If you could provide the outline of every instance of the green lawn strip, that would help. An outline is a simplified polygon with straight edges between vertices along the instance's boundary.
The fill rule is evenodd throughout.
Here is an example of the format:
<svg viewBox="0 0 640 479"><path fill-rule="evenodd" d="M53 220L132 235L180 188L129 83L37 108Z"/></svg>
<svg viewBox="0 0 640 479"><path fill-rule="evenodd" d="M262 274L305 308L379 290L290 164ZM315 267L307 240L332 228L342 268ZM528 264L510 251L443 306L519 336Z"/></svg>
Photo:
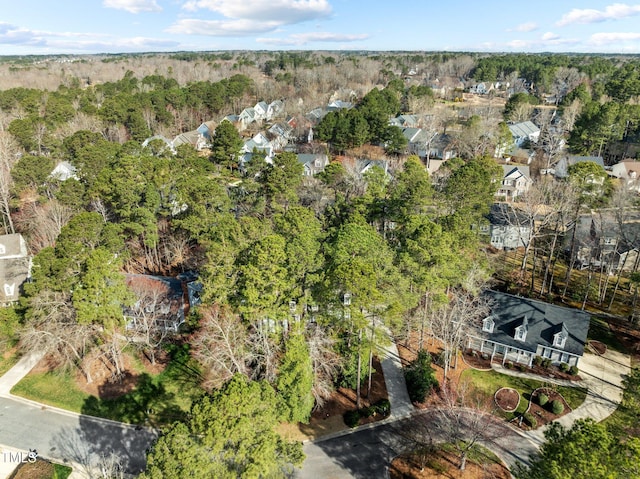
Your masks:
<svg viewBox="0 0 640 479"><path fill-rule="evenodd" d="M0 355L0 376L4 375L7 371L17 363L21 356L17 352L5 358Z"/></svg>
<svg viewBox="0 0 640 479"><path fill-rule="evenodd" d="M585 388L573 387L557 386L541 380L511 376L499 373L495 371L480 371L472 369L467 369L462 374L461 381L469 381L473 388L483 396L488 401L492 401L497 390L503 387L508 387L517 390L520 395L520 402L515 412L510 413L499 410L498 414L508 420L512 419L522 414L526 411L532 392L539 387L548 387L560 393L565 399L571 408L574 409L584 402L586 396L586 392Z"/></svg>
<svg viewBox="0 0 640 479"><path fill-rule="evenodd" d="M54 471L52 479L66 479L71 475L72 471L73 471L71 467L65 465L57 464L54 463Z"/></svg>
<svg viewBox="0 0 640 479"><path fill-rule="evenodd" d="M193 401L204 392L199 386L198 373L188 357L182 356L173 360L162 373L154 375L140 373L136 387L133 391L113 399L101 399L83 392L77 387L72 373L59 371L45 373L29 374L12 389L13 394L53 406L79 413L135 424L159 426L181 419L189 410Z"/></svg>
<svg viewBox="0 0 640 479"><path fill-rule="evenodd" d="M474 444L468 452L467 459L470 462L481 465L492 464L502 464L502 462L497 455L487 448L477 444ZM458 452L454 444L450 443L443 443L437 446L442 450L453 454L457 456ZM463 448L464 444L462 444Z"/></svg>

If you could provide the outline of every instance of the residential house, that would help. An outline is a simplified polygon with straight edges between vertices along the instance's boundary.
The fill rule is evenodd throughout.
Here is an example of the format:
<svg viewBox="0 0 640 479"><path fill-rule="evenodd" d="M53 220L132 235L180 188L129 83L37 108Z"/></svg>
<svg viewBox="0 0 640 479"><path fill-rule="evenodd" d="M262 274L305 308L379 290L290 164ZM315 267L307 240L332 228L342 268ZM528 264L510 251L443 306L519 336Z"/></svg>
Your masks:
<svg viewBox="0 0 640 479"><path fill-rule="evenodd" d="M269 105L264 101L260 101L253 107L256 115L256 119L259 120L268 120L267 115L269 107Z"/></svg>
<svg viewBox="0 0 640 479"><path fill-rule="evenodd" d="M518 123L509 124L508 127L513 137L514 144L518 147L523 147L528 142L533 143L537 143L540 135L540 128L530 121L526 121Z"/></svg>
<svg viewBox="0 0 640 479"><path fill-rule="evenodd" d="M355 163L356 173L361 176L368 172L372 168L376 166L382 169L386 175L390 176L389 171L389 165L387 161L383 160L357 159Z"/></svg>
<svg viewBox="0 0 640 479"><path fill-rule="evenodd" d="M530 177L530 173L529 166L521 165L502 165L503 169L503 177L502 182L496 193L496 197L503 199L506 201L512 201L523 195L530 188L534 181Z"/></svg>
<svg viewBox="0 0 640 479"><path fill-rule="evenodd" d="M469 93L477 94L482 95L489 93L489 91L493 89L493 85L491 84L485 84L484 82L480 82L471 86L469 89Z"/></svg>
<svg viewBox="0 0 640 479"><path fill-rule="evenodd" d="M328 112L327 110L319 107L312 110L305 115L306 120L307 119L311 126L317 125Z"/></svg>
<svg viewBox="0 0 640 479"><path fill-rule="evenodd" d="M259 120L259 116L254 107L250 107L244 109L238 116L236 123L239 131L246 129L249 125Z"/></svg>
<svg viewBox="0 0 640 479"><path fill-rule="evenodd" d="M276 123L270 127L267 131L267 136L273 146L275 150L281 150L285 148L289 141L293 139L294 133L293 128L287 123L284 122L280 123Z"/></svg>
<svg viewBox="0 0 640 479"><path fill-rule="evenodd" d="M437 134L432 140L426 155L426 166L429 174L433 174L447 161L457 156L457 152L454 148L454 144L452 138L447 134Z"/></svg>
<svg viewBox="0 0 640 479"><path fill-rule="evenodd" d="M329 164L329 157L325 154L297 154L298 161L303 164L304 169L303 174L305 176L314 176L319 173L323 171L325 167Z"/></svg>
<svg viewBox="0 0 640 479"><path fill-rule="evenodd" d="M28 252L26 243L21 234L9 234L0 236L0 305L6 305L18 301L23 284L29 279L31 271L31 258Z"/></svg>
<svg viewBox="0 0 640 479"><path fill-rule="evenodd" d="M392 126L397 126L401 128L418 128L420 123L420 119L418 115L400 115L395 118L389 119L389 124Z"/></svg>
<svg viewBox="0 0 640 479"><path fill-rule="evenodd" d="M49 177L60 181L65 181L72 178L78 180L77 171L75 167L71 163L67 161L62 161L56 165L56 166L50 174Z"/></svg>
<svg viewBox="0 0 640 479"><path fill-rule="evenodd" d="M266 157L270 158L273 157L275 151L274 147L267 137L263 133L259 132L254 137L247 141L245 143L241 151L244 153L248 153L259 152L264 153Z"/></svg>
<svg viewBox="0 0 640 479"><path fill-rule="evenodd" d="M327 111L331 112L332 111L337 111L343 109L350 109L354 107L353 103L345 101L340 100L336 100L331 102L327 105Z"/></svg>
<svg viewBox="0 0 640 479"><path fill-rule="evenodd" d="M628 190L633 191L637 193L640 192L640 161L633 159L626 159L619 162L612 166L610 174L614 177L619 179L622 184L625 185Z"/></svg>
<svg viewBox="0 0 640 479"><path fill-rule="evenodd" d="M127 274L125 279L127 287L132 291L136 299L133 306L124 308L124 313L127 330L145 330L151 328L156 328L164 332L177 332L191 308L200 304L200 296L202 289L201 283L197 282L195 275L187 273L176 278L139 274Z"/></svg>
<svg viewBox="0 0 640 479"><path fill-rule="evenodd" d="M548 172L555 174L556 177L560 178L564 178L568 177L568 168L571 166L581 162L592 162L604 168L604 159L600 156L587 156L569 155L561 157L558 161L553 170Z"/></svg>
<svg viewBox="0 0 640 479"><path fill-rule="evenodd" d="M173 141L169 139L162 135L155 135L153 136L148 138L144 140L141 146L144 148L148 147L150 143L155 141L159 141L165 144L166 148L168 148L171 152L175 154L175 148L173 144Z"/></svg>
<svg viewBox="0 0 640 479"><path fill-rule="evenodd" d="M531 226L526 220L526 218L515 209L509 205L504 203L496 203L492 205L490 212L486 217L487 223L481 223L479 228L482 235L486 235L490 244L495 248L505 250L512 250L521 247L525 247L529 242L531 238Z"/></svg>
<svg viewBox="0 0 640 479"><path fill-rule="evenodd" d="M208 143L211 143L214 136L216 126L216 122L211 120L212 121L207 121L202 123L196 130L203 136Z"/></svg>
<svg viewBox="0 0 640 479"><path fill-rule="evenodd" d="M570 231L565 235L564 249L569 257L573 253L573 264L577 269L595 268L610 273L621 271L633 271L640 248L640 214L625 214L621 222L612 211L603 211L605 212L580 215L574 226L576 232ZM570 242L574 241L573 248Z"/></svg>
<svg viewBox="0 0 640 479"><path fill-rule="evenodd" d="M490 304L490 314L467 333L466 347L487 355L494 361L519 363L531 366L535 356L548 358L554 363L564 363L577 366L584 352L590 320L590 314L584 311L558 306L543 302L494 291L487 291L483 294Z"/></svg>
<svg viewBox="0 0 640 479"><path fill-rule="evenodd" d="M275 100L269 104L266 115L267 120L269 121L275 118L279 115L284 111L285 105L283 100Z"/></svg>
<svg viewBox="0 0 640 479"><path fill-rule="evenodd" d="M181 145L186 144L190 145L199 151L205 148L207 144L207 140L196 130L182 133L175 137L172 142L173 147L176 148Z"/></svg>
<svg viewBox="0 0 640 479"><path fill-rule="evenodd" d="M424 157L427 155L427 146L432 140L427 132L420 128L403 128L402 131L403 136L407 139L408 145L408 153Z"/></svg>

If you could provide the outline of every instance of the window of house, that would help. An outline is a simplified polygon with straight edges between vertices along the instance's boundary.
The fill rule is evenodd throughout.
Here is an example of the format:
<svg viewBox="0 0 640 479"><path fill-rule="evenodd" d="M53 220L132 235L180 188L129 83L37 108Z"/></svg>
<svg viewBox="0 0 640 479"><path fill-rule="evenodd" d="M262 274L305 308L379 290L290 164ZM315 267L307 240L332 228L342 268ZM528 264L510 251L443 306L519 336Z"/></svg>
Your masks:
<svg viewBox="0 0 640 479"><path fill-rule="evenodd" d="M557 347L563 348L565 345L567 337L566 335L561 333L558 333L554 335L554 339L553 344L556 348Z"/></svg>
<svg viewBox="0 0 640 479"><path fill-rule="evenodd" d="M492 333L495 325L495 323L491 317L488 317L483 320L483 328L482 328L484 332Z"/></svg>
<svg viewBox="0 0 640 479"><path fill-rule="evenodd" d="M527 332L525 328L521 326L517 328L516 327L515 335L515 339L521 341L525 341Z"/></svg>

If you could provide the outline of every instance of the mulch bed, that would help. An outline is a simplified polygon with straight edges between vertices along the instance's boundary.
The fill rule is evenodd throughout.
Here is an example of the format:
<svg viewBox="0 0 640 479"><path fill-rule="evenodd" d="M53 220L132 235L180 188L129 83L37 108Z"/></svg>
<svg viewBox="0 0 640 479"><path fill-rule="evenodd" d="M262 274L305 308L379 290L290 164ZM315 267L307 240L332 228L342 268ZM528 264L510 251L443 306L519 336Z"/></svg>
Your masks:
<svg viewBox="0 0 640 479"><path fill-rule="evenodd" d="M486 358L482 355L475 351L465 350L463 354L463 359L466 364L471 367L475 369L484 370L491 370L491 363L490 356L485 353Z"/></svg>
<svg viewBox="0 0 640 479"><path fill-rule="evenodd" d="M510 388L505 387L498 390L494 396L495 404L503 410L507 412L512 412L516 410L519 404L520 396L517 390Z"/></svg>
<svg viewBox="0 0 640 479"><path fill-rule="evenodd" d="M588 344L591 349L597 354L599 355L603 355L605 354L607 350L607 345L599 341L594 340L590 340Z"/></svg>
<svg viewBox="0 0 640 479"><path fill-rule="evenodd" d="M532 393L528 411L530 413L534 416L537 422L537 427L543 426L571 412L571 409L562 395L550 388L539 388ZM560 400L564 406L564 412L558 415L554 414L551 410L551 403L555 400ZM538 404L538 395L542 393L548 396L549 400L547 404L543 407Z"/></svg>

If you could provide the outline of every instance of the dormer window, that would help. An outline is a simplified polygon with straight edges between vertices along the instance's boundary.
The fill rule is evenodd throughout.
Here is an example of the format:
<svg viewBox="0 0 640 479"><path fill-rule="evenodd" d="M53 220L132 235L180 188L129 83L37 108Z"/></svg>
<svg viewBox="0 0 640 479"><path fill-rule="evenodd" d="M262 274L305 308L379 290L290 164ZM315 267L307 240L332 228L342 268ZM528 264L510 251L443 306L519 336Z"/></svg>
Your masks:
<svg viewBox="0 0 640 479"><path fill-rule="evenodd" d="M526 337L528 329L528 321L526 317L526 315L521 325L517 326L515 329L514 338L519 341L523 341L522 342L526 341Z"/></svg>
<svg viewBox="0 0 640 479"><path fill-rule="evenodd" d="M483 326L482 330L485 332L492 333L494 329L495 323L493 319L489 316L483 320Z"/></svg>
<svg viewBox="0 0 640 479"><path fill-rule="evenodd" d="M563 348L565 347L566 341L568 337L568 331L563 323L561 326L561 330L554 334L553 339L553 345L554 347Z"/></svg>

